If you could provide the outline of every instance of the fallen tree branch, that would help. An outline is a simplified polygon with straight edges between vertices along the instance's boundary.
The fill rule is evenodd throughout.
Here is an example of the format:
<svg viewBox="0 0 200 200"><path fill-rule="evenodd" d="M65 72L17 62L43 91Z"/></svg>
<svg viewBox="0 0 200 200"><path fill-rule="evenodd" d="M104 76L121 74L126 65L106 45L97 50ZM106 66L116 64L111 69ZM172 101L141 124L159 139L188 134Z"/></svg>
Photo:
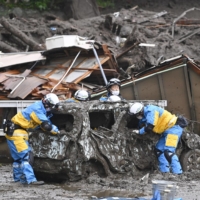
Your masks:
<svg viewBox="0 0 200 200"><path fill-rule="evenodd" d="M2 17L0 21L3 27L14 35L19 38L25 43L30 46L32 50L36 50L36 51L40 50L44 50L44 48L42 47L37 43L33 40L32 40L25 34L9 23L6 18Z"/></svg>
<svg viewBox="0 0 200 200"><path fill-rule="evenodd" d="M20 51L15 48L1 41L0 42L0 50L6 53L14 52L18 52Z"/></svg>
<svg viewBox="0 0 200 200"><path fill-rule="evenodd" d="M27 46L23 41L13 35L10 36L10 41L13 42L19 46L24 48L25 47Z"/></svg>

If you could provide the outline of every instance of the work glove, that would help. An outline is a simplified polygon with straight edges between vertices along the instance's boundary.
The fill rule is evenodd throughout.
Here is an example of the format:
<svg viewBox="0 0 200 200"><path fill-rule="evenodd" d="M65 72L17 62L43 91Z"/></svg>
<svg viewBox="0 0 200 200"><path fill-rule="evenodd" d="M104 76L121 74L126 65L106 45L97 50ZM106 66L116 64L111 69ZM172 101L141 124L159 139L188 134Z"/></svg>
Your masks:
<svg viewBox="0 0 200 200"><path fill-rule="evenodd" d="M138 129L133 129L135 130L132 130L131 134L134 135L139 135L140 134Z"/></svg>
<svg viewBox="0 0 200 200"><path fill-rule="evenodd" d="M52 130L50 132L54 135L61 133L60 132L58 128L56 127L58 126L52 125Z"/></svg>
<svg viewBox="0 0 200 200"><path fill-rule="evenodd" d="M106 97L102 97L98 100L101 102L106 102L108 98Z"/></svg>
<svg viewBox="0 0 200 200"><path fill-rule="evenodd" d="M58 134L59 136L66 135L66 131L64 130L60 130Z"/></svg>

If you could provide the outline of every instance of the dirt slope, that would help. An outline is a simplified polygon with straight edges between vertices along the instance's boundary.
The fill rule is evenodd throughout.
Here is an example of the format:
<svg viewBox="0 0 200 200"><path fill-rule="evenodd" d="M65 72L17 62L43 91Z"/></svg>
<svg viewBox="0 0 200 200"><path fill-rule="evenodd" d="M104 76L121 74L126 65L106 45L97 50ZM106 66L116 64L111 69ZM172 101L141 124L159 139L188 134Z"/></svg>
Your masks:
<svg viewBox="0 0 200 200"><path fill-rule="evenodd" d="M153 65L157 65L161 61L181 54L185 54L194 59L199 61L200 46L199 42L200 32L200 11L196 10L190 12L182 18L183 22L179 22L175 27L174 35L172 29L172 23L174 19L184 11L193 7L200 8L200 2L192 0L190 2L177 0L164 1L146 1L148 0L136 1L125 0L116 2L116 7L108 9L101 9L101 16L76 20L72 19L68 20L51 13L45 12L36 17L30 13L20 17L15 11L10 20L8 18L7 23L11 25L26 35L28 35L30 40L36 41L40 48L45 49L45 39L54 35L79 35L108 45L113 51L120 65L126 72L127 68L134 65L134 72ZM5 20L0 19L3 26L0 30L2 41L0 44L0 49L2 52L27 51L38 50L35 47L35 43L27 43L27 39L23 41L23 38L18 39L15 32L10 33L6 26ZM149 47L140 47L137 45L125 54L118 58L118 56L136 42L141 43L148 43L155 44L155 48ZM106 26L105 21L108 14L112 22L110 25ZM167 13L160 16L154 16L163 11L167 11ZM117 11L119 11L119 13L112 14ZM134 6L138 6L137 8L133 9Z"/></svg>

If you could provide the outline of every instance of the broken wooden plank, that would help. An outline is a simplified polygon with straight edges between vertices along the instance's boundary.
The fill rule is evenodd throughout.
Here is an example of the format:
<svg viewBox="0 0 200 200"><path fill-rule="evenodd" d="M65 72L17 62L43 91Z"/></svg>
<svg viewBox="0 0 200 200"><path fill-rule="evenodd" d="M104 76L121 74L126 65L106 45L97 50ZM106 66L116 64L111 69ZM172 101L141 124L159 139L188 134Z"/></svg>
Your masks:
<svg viewBox="0 0 200 200"><path fill-rule="evenodd" d="M200 24L200 19L181 19L177 21L176 24L179 25L196 25Z"/></svg>

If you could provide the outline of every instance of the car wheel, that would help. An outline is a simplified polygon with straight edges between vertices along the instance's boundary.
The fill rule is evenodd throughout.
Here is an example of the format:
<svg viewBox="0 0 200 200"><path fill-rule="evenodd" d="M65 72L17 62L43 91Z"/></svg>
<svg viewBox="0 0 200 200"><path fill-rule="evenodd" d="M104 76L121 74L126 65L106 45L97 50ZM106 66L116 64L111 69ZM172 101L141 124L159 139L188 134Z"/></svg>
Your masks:
<svg viewBox="0 0 200 200"><path fill-rule="evenodd" d="M194 149L196 150L189 150L185 152L184 151L181 155L180 161L182 166L183 171L190 171L200 169L200 150L198 149Z"/></svg>

